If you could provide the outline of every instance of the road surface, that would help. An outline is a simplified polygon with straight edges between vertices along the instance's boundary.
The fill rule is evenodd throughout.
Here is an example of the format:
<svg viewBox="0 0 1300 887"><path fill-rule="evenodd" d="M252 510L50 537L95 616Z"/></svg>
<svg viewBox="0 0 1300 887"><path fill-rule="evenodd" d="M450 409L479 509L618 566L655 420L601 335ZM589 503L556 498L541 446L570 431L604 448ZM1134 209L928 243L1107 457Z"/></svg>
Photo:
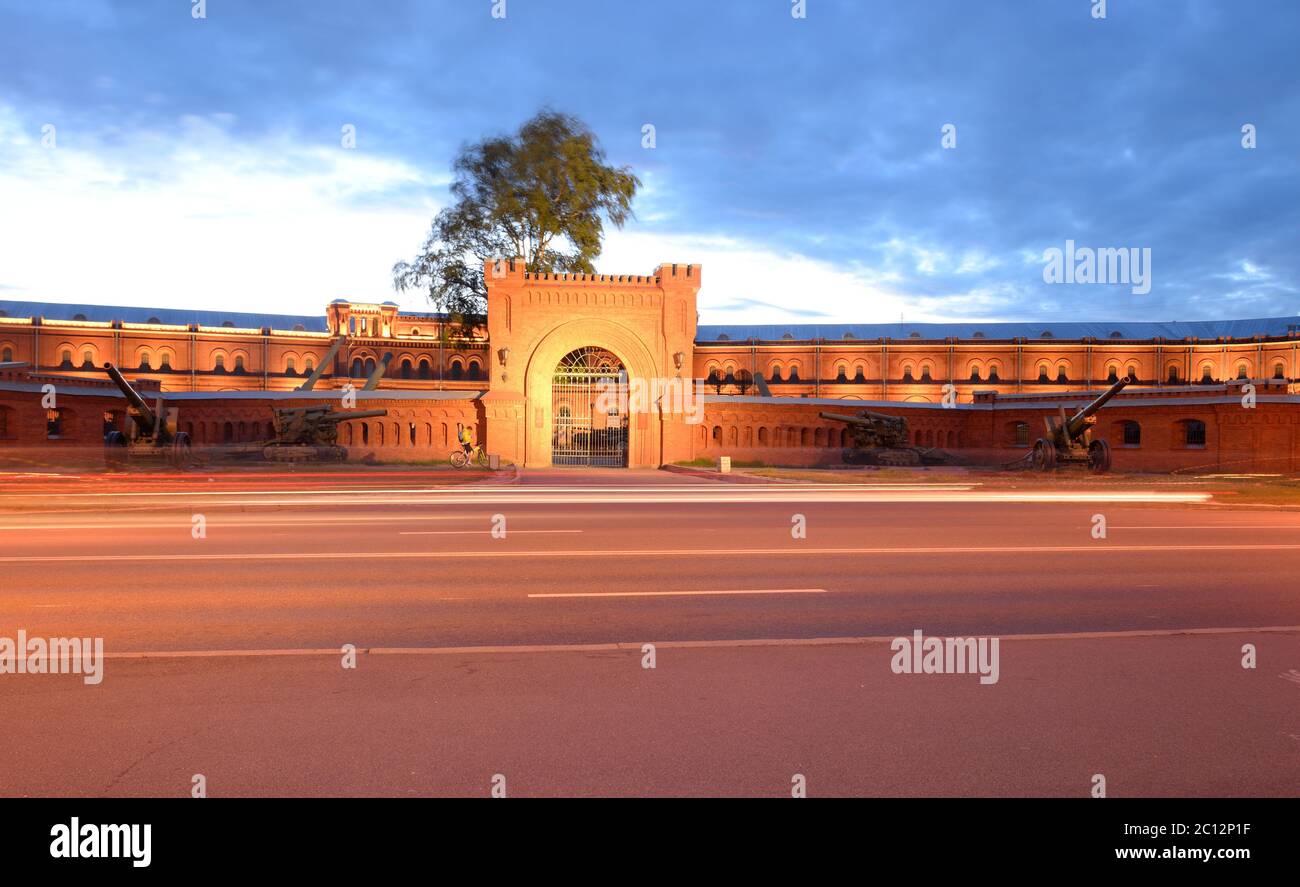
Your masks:
<svg viewBox="0 0 1300 887"><path fill-rule="evenodd" d="M1300 513L1209 505L1195 486L1007 493L961 484L855 486L722 484L663 472L526 472L517 483L444 484L437 474L363 471L202 476L12 476L0 480L0 637L101 637L106 656L101 684L87 685L80 675L0 674L6 740L0 795L186 795L198 773L213 795L486 795L499 775L509 795L786 795L802 779L810 795L1088 795L1100 773L1110 795L1297 795L1300 784ZM996 682L971 674L895 674L892 641L924 636L998 639ZM345 644L356 648L356 668L344 668Z"/></svg>

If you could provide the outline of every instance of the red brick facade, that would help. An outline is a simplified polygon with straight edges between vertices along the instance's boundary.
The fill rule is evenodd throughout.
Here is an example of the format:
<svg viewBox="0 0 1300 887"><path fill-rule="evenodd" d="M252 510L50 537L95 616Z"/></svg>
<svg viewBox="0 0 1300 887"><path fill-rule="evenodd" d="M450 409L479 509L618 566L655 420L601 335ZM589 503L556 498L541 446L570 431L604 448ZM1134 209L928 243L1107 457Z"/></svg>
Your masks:
<svg viewBox="0 0 1300 887"><path fill-rule="evenodd" d="M339 438L353 457L407 462L447 458L458 423L471 426L490 451L521 465L550 465L555 423L550 387L558 360L588 345L613 353L631 379L707 380L702 424L657 405L627 418L626 464L641 467L722 455L774 464L838 464L847 436L843 424L817 417L819 411L851 412L862 407L907 416L914 444L952 451L967 461L995 464L1021 456L1042 433L1043 417L1094 398L1113 376L1131 374L1140 380L1103 409L1095 434L1111 442L1117 470L1290 472L1298 469L1300 398L1290 393L1299 374L1297 333L1271 338L1188 340L825 341L697 341L696 297L703 278L699 265L662 265L649 275L531 275L512 263L489 271L489 325L470 337L448 342L439 317L399 313L396 304L331 303L316 330L259 328L0 316L0 450L39 458L99 448L106 424L120 420L126 404L98 367L110 360L151 400L160 392L179 410L179 423L200 450L266 439L273 408L335 401L349 383L358 388L386 353L393 359L378 390L359 395L357 409L386 408L387 417L346 423ZM311 393L294 393L342 334L348 340ZM41 404L45 385L55 386L58 416ZM1242 386L1253 379L1259 402L1243 407ZM756 397L753 376L770 381L771 397ZM956 402L943 406L945 385L951 385Z"/></svg>

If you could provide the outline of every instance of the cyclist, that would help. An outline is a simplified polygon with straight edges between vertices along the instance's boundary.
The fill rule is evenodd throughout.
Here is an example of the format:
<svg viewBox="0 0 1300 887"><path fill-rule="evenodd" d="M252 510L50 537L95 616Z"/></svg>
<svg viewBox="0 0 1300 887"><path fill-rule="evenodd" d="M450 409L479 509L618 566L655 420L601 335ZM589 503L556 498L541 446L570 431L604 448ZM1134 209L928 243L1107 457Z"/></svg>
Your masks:
<svg viewBox="0 0 1300 887"><path fill-rule="evenodd" d="M457 438L461 445L467 457L472 457L474 452L473 439L473 435L470 429L461 423L457 424Z"/></svg>

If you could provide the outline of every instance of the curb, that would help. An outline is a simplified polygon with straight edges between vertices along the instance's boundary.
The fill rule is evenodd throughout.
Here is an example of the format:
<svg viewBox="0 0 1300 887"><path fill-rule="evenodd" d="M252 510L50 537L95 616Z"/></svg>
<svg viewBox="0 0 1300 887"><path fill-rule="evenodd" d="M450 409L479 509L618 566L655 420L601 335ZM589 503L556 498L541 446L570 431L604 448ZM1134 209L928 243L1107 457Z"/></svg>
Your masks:
<svg viewBox="0 0 1300 887"><path fill-rule="evenodd" d="M766 478L762 478L741 474L723 474L715 470L700 469L683 466L665 464L659 469L667 472L686 475L716 482L748 484L768 484L779 483Z"/></svg>

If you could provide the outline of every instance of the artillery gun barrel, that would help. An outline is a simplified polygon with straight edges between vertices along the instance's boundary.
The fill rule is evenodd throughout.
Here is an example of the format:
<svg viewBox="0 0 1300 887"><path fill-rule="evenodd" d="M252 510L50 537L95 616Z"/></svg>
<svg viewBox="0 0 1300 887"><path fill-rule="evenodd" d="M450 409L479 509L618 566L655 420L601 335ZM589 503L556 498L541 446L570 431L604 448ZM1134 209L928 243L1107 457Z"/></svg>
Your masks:
<svg viewBox="0 0 1300 887"><path fill-rule="evenodd" d="M306 381L296 390L312 391L316 383L328 367L332 368L335 358L339 351L347 342L347 336L341 336L336 339L324 358L318 363Z"/></svg>
<svg viewBox="0 0 1300 887"><path fill-rule="evenodd" d="M383 417L389 413L386 409L373 409L375 410L331 411L323 414L321 418L326 420L341 421L356 419Z"/></svg>
<svg viewBox="0 0 1300 887"><path fill-rule="evenodd" d="M146 433L152 433L157 425L157 418L152 410L127 381L116 367L110 363L105 363L103 368L139 415L141 425L147 425Z"/></svg>
<svg viewBox="0 0 1300 887"><path fill-rule="evenodd" d="M1119 379L1097 398L1079 410L1066 424L1066 432L1069 439L1079 436L1085 426L1087 418L1095 414L1113 397L1134 380L1130 377L1126 376Z"/></svg>
<svg viewBox="0 0 1300 887"><path fill-rule="evenodd" d="M856 424L865 421L862 417L858 416L828 412L819 412L819 417L851 424Z"/></svg>
<svg viewBox="0 0 1300 887"><path fill-rule="evenodd" d="M852 415L827 412L818 412L820 417L837 421L858 425L875 421L885 423L895 424L905 421L902 417L893 416L865 410L856 415Z"/></svg>
<svg viewBox="0 0 1300 887"><path fill-rule="evenodd" d="M376 389L383 378L390 363L393 358L392 352L385 352L379 362L362 389L364 391L370 391Z"/></svg>

